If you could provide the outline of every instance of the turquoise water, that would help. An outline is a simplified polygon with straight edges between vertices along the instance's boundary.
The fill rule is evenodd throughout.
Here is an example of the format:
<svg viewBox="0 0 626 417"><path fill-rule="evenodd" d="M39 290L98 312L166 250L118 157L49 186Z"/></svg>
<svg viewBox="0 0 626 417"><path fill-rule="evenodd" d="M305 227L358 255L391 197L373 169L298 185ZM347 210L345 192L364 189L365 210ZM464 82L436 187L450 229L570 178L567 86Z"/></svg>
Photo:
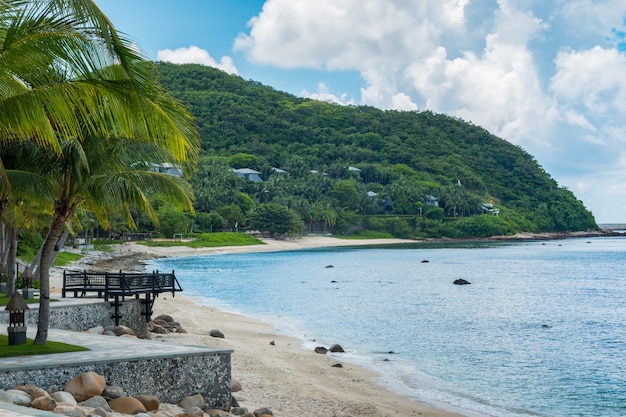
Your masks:
<svg viewBox="0 0 626 417"><path fill-rule="evenodd" d="M383 374L379 381L390 389L437 406L458 407L472 414L495 416L626 416L626 240L622 238L595 238L541 242L462 244L414 244L389 247L343 248L161 259L153 262L150 268L174 269L186 295L195 295L201 303L260 318L274 324L279 332L302 338L307 347L339 343L348 351L336 358L366 366ZM457 277L467 279L472 285L459 286L451 284Z"/></svg>

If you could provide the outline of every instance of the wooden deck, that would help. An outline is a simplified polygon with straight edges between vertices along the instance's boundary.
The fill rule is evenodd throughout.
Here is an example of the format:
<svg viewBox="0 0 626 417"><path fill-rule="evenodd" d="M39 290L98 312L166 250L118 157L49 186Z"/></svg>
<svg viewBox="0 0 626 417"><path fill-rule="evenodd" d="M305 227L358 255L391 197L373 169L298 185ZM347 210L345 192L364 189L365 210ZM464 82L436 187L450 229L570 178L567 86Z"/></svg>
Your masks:
<svg viewBox="0 0 626 417"><path fill-rule="evenodd" d="M105 272L71 271L66 269L63 275L62 297L66 297L67 293L73 293L74 297L85 297L91 294L106 301L113 299L113 304L116 308L114 318L119 322L120 316L118 308L125 297L133 296L138 299L143 294L145 307L146 322L150 321L152 313L152 308L155 299L159 294L169 292L174 296L176 292L181 292L182 288L176 278L174 271L170 273L161 273L157 271L150 273L125 273L121 271L115 273Z"/></svg>

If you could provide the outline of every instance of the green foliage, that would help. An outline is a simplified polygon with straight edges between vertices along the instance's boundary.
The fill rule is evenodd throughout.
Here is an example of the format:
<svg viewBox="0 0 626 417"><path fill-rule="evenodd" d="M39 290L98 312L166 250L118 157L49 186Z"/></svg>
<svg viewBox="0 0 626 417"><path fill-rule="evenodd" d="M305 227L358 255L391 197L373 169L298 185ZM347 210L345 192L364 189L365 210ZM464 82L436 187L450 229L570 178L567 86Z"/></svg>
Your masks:
<svg viewBox="0 0 626 417"><path fill-rule="evenodd" d="M234 229L239 227L243 227L246 219L240 207L234 204L229 204L231 205L223 206L217 209L217 213L226 221L226 226L231 229Z"/></svg>
<svg viewBox="0 0 626 417"><path fill-rule="evenodd" d="M269 233L272 237L290 235L301 233L304 229L304 225L302 220L298 214L294 211L285 206L274 203L261 204L256 208L249 220L249 224L251 229L260 231L265 233Z"/></svg>
<svg viewBox="0 0 626 417"><path fill-rule="evenodd" d="M196 225L201 232L208 232L219 231L226 228L228 224L226 220L218 213L214 211L210 213L206 213L202 212L196 214Z"/></svg>
<svg viewBox="0 0 626 417"><path fill-rule="evenodd" d="M231 167L236 169L243 168L253 168L257 166L258 161L256 156L251 154L243 153L238 153L228 158L228 163Z"/></svg>
<svg viewBox="0 0 626 417"><path fill-rule="evenodd" d="M19 241L17 249L17 256L23 259L33 259L40 247L43 242L43 238L42 238L40 233L35 230L31 229L27 229L22 231Z"/></svg>
<svg viewBox="0 0 626 417"><path fill-rule="evenodd" d="M70 252L61 251L57 256L54 261L53 266L58 266L56 267L65 266L70 264L73 262L80 260L82 257L82 255Z"/></svg>
<svg viewBox="0 0 626 417"><path fill-rule="evenodd" d="M455 118L426 111L420 112L385 111L365 106L344 106L299 98L209 67L158 63L164 85L171 93L184 102L197 120L206 156L201 159L197 174L192 180L196 196L195 209L208 213L221 207L235 204L247 217L250 204L244 205L237 198L243 192L258 204L275 203L288 207L297 212L312 229L321 219L318 203L332 207L334 214L323 209L335 232L350 233L363 227L361 216L375 214L422 216L406 223L389 221L386 227L395 228L394 235L444 236L448 233L464 236L474 230L482 234L491 232L543 231L548 232L598 229L593 216L571 192L558 186L533 157L520 148L492 135L484 129ZM446 222L444 216L461 220L481 215L484 202L496 204L508 217L482 224ZM262 173L263 183L252 183L237 177L230 170L231 166L255 168ZM439 199L441 208L428 206L429 195ZM348 165L361 169L360 173L347 170ZM275 174L273 167L284 169L287 173ZM368 191L377 192L376 198L365 197ZM311 169L327 175L311 175ZM392 201L391 207L383 204Z"/></svg>
<svg viewBox="0 0 626 417"><path fill-rule="evenodd" d="M185 213L180 208L174 207L164 204L157 210L157 215L159 222L157 229L161 235L171 239L175 233L184 233L189 232L191 223L189 216Z"/></svg>

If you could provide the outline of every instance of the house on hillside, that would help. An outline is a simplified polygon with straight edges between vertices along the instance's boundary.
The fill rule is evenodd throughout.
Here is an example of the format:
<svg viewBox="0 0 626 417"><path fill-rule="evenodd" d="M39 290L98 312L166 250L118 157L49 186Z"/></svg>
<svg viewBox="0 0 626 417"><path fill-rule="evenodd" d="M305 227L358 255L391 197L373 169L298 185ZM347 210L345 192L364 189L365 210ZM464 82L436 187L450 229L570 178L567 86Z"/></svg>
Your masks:
<svg viewBox="0 0 626 417"><path fill-rule="evenodd" d="M427 205L432 206L439 207L439 201L437 197L430 195L428 196L427 196L424 202Z"/></svg>
<svg viewBox="0 0 626 417"><path fill-rule="evenodd" d="M493 204L489 203L483 203L481 206L483 213L491 214L495 216L498 216L499 214L499 209L495 208L494 208Z"/></svg>
<svg viewBox="0 0 626 417"><path fill-rule="evenodd" d="M240 177L249 181L254 182L259 182L263 181L260 176L261 173L252 169L248 168L242 168L238 169L232 169L233 172Z"/></svg>
<svg viewBox="0 0 626 417"><path fill-rule="evenodd" d="M154 163L150 163L149 166L150 171L154 172L163 173L180 177L185 177L180 166L165 162L160 164Z"/></svg>

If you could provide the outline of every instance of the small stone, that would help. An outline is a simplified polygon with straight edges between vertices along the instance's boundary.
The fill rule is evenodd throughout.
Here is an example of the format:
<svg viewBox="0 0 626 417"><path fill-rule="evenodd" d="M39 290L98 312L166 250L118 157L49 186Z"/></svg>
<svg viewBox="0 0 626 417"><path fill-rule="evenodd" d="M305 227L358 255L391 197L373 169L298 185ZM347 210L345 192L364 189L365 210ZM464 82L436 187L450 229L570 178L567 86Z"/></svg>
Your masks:
<svg viewBox="0 0 626 417"><path fill-rule="evenodd" d="M100 326L96 326L86 330L85 332L87 333L94 334L103 334L105 330L104 327Z"/></svg>
<svg viewBox="0 0 626 417"><path fill-rule="evenodd" d="M254 410L253 412L256 417L261 417L265 415L273 416L273 412L268 408L265 407Z"/></svg>
<svg viewBox="0 0 626 417"><path fill-rule="evenodd" d="M337 353L343 353L345 352L341 345L337 344L333 344L329 349L330 352Z"/></svg>
<svg viewBox="0 0 626 417"><path fill-rule="evenodd" d="M53 411L57 406L57 402L52 397L48 396L42 396L34 399L31 403L31 407L37 409L47 411Z"/></svg>
<svg viewBox="0 0 626 417"><path fill-rule="evenodd" d="M204 415L204 411L199 407L191 406L193 407L185 408L184 413L176 415L176 417L205 417Z"/></svg>
<svg viewBox="0 0 626 417"><path fill-rule="evenodd" d="M69 381L65 386L64 390L71 393L78 402L84 401L94 396L102 394L106 386L104 377L94 372L86 372L78 375Z"/></svg>
<svg viewBox="0 0 626 417"><path fill-rule="evenodd" d="M133 397L138 400L143 404L147 411L155 411L159 409L160 403L160 402L157 396L153 395L137 395Z"/></svg>
<svg viewBox="0 0 626 417"><path fill-rule="evenodd" d="M3 390L0 390L0 402L12 403L11 397Z"/></svg>
<svg viewBox="0 0 626 417"><path fill-rule="evenodd" d="M173 322L174 320L172 317L172 316L165 314L161 315L160 315L155 318L154 321L161 320L159 321L169 322Z"/></svg>
<svg viewBox="0 0 626 417"><path fill-rule="evenodd" d="M107 386L101 395L107 399L111 399L120 397L125 396L125 393L123 388L119 386Z"/></svg>
<svg viewBox="0 0 626 417"><path fill-rule="evenodd" d="M229 413L222 410L216 409L207 409L203 410L204 414L209 416L210 417L231 417L233 413Z"/></svg>
<svg viewBox="0 0 626 417"><path fill-rule="evenodd" d="M322 354L326 354L328 351L329 350L324 347L320 346L316 347L315 347L314 351L317 353Z"/></svg>
<svg viewBox="0 0 626 417"><path fill-rule="evenodd" d="M68 417L86 417L86 412L79 407L74 405L66 404L60 404L52 411L55 413L64 415Z"/></svg>
<svg viewBox="0 0 626 417"><path fill-rule="evenodd" d="M231 378L231 393L241 391L242 387L240 381L234 378Z"/></svg>
<svg viewBox="0 0 626 417"><path fill-rule="evenodd" d="M77 405L77 401L71 393L64 391L58 391L51 394L52 398L53 398L59 403L64 403L72 405Z"/></svg>
<svg viewBox="0 0 626 417"><path fill-rule="evenodd" d="M194 395L188 396L181 401L178 405L184 409L189 409L187 408L194 407L203 408L205 405L205 401L202 395L200 394L196 394Z"/></svg>
<svg viewBox="0 0 626 417"><path fill-rule="evenodd" d="M184 412L184 409L179 406L174 404L162 403L159 408L159 412L168 414L167 415L167 417L171 417L180 414Z"/></svg>
<svg viewBox="0 0 626 417"><path fill-rule="evenodd" d="M95 417L108 417L108 412L105 410L101 408L96 408L89 413L88 417L92 416ZM110 407L107 406L107 407L110 411Z"/></svg>
<svg viewBox="0 0 626 417"><path fill-rule="evenodd" d="M214 329L209 332L209 334L210 336L218 338L223 338L225 337L224 333L217 329Z"/></svg>
<svg viewBox="0 0 626 417"><path fill-rule="evenodd" d="M180 328L176 330L176 333L182 334L186 334L188 333L185 329L181 328Z"/></svg>
<svg viewBox="0 0 626 417"><path fill-rule="evenodd" d="M335 363L337 364L333 364L331 367L339 368L343 368L343 365L340 363Z"/></svg>
<svg viewBox="0 0 626 417"><path fill-rule="evenodd" d="M130 414L135 414L147 411L143 404L138 400L132 397L119 397L108 401L108 404L112 410L119 413Z"/></svg>
<svg viewBox="0 0 626 417"><path fill-rule="evenodd" d="M80 403L80 406L92 408L101 408L107 411L112 411L107 401L104 397L100 396L95 396L91 398Z"/></svg>
<svg viewBox="0 0 626 417"><path fill-rule="evenodd" d="M20 390L8 390L4 392L9 395L10 399L11 397L11 402L16 405L25 406L27 407L30 406L31 400L30 396L25 392Z"/></svg>
<svg viewBox="0 0 626 417"><path fill-rule="evenodd" d="M242 416L248 413L248 409L244 407L234 407L231 409L231 413L234 415L238 416Z"/></svg>
<svg viewBox="0 0 626 417"><path fill-rule="evenodd" d="M152 325L148 330L148 331L159 334L166 334L170 332L164 327L159 325L158 325Z"/></svg>
<svg viewBox="0 0 626 417"><path fill-rule="evenodd" d="M136 336L135 332L130 328L126 326L120 325L118 326L117 326L112 330L117 336L128 335Z"/></svg>

